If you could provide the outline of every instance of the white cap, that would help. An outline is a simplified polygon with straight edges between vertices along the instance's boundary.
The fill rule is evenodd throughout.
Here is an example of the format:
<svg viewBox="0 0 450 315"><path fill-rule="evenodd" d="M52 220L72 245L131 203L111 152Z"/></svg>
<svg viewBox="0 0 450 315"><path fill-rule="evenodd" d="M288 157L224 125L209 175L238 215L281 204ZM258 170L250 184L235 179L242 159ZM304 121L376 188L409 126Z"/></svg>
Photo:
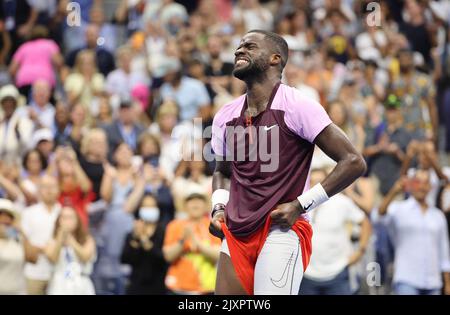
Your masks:
<svg viewBox="0 0 450 315"><path fill-rule="evenodd" d="M178 58L170 57L166 57L162 59L161 59L158 64L154 67L153 72L154 76L157 77L162 77L169 73L174 72L180 71L181 69L181 63L179 59Z"/></svg>
<svg viewBox="0 0 450 315"><path fill-rule="evenodd" d="M10 84L3 86L0 90L0 102L4 100L3 99L7 97L11 97L15 99L17 101L19 97L19 93L17 89L14 85Z"/></svg>
<svg viewBox="0 0 450 315"><path fill-rule="evenodd" d="M10 200L6 199L0 198L0 211L9 213L11 216L15 217L17 216L17 212L14 205Z"/></svg>
<svg viewBox="0 0 450 315"><path fill-rule="evenodd" d="M36 148L37 145L42 141L52 141L54 140L54 136L51 130L47 128L44 128L37 130L33 135L30 143L31 145L30 149Z"/></svg>
<svg viewBox="0 0 450 315"><path fill-rule="evenodd" d="M373 47L367 47L358 51L358 55L363 61L373 60L378 62L381 58L382 57L378 49L377 49Z"/></svg>

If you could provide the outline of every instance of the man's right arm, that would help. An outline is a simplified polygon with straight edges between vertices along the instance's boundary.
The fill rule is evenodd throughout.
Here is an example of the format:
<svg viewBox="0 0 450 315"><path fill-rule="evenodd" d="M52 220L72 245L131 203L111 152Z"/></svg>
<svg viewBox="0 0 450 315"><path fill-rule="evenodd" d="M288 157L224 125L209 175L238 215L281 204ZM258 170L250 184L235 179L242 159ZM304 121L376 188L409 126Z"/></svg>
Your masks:
<svg viewBox="0 0 450 315"><path fill-rule="evenodd" d="M211 223L213 230L211 231L215 236L216 233L221 231L221 223L225 221L225 214L224 212L226 204L228 200L229 188L229 180L231 176L231 161L225 161L223 157L216 156L216 167L213 176L212 188L213 188Z"/></svg>
<svg viewBox="0 0 450 315"><path fill-rule="evenodd" d="M229 188L229 180L231 176L231 162L229 161L223 161L224 157L217 157L216 159L216 163L215 170L213 174L213 183L212 181L213 191L214 191L218 189L224 189L228 190Z"/></svg>

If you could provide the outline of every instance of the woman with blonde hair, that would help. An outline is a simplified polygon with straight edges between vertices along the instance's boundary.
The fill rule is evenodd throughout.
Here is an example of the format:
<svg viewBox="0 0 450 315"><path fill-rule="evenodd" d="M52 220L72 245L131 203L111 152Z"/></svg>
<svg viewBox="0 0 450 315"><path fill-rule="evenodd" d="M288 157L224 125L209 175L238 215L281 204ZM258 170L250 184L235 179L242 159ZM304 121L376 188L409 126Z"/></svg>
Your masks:
<svg viewBox="0 0 450 315"><path fill-rule="evenodd" d="M71 74L67 76L64 84L64 88L68 97L68 103L72 105L78 102L82 104L88 111L90 118L94 101L97 97L101 96L104 88L104 77L98 70L96 64L96 56L93 50L86 49L79 52L76 57L75 65Z"/></svg>
<svg viewBox="0 0 450 315"><path fill-rule="evenodd" d="M199 136L201 136L201 130L196 129L192 122L186 121L180 122L179 115L179 107L175 101L169 99L164 101L158 109L155 121L149 128L150 133L157 136L160 140L161 146L160 162L163 169L165 170L167 179L173 180L176 169L183 157L190 154L193 150L192 138L199 140Z"/></svg>
<svg viewBox="0 0 450 315"><path fill-rule="evenodd" d="M92 185L89 179L80 164L75 151L69 146L59 147L56 149L54 159L50 163L47 172L52 175L56 175L59 183L60 193L58 200L64 206L70 206L75 209L85 227L89 227L89 220L87 210L88 205L93 198L92 193Z"/></svg>
<svg viewBox="0 0 450 315"><path fill-rule="evenodd" d="M104 130L100 128L95 128L88 131L86 135L82 138L80 152L78 159L82 168L91 182L92 183L93 201L88 207L88 211L91 219L91 215L98 210L106 210L106 203L100 199L100 189L104 172L104 166L107 161L108 147L107 136Z"/></svg>

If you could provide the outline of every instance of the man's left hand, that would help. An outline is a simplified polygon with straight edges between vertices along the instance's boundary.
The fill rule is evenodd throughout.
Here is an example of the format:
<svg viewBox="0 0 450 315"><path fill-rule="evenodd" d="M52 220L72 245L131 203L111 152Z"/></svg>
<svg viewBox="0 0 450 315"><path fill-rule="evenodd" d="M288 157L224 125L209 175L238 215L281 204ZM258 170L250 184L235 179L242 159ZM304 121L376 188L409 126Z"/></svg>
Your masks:
<svg viewBox="0 0 450 315"><path fill-rule="evenodd" d="M270 214L272 219L273 224L278 225L283 228L290 228L297 220L300 214L304 213L304 210L299 201L297 199L291 202L278 205Z"/></svg>

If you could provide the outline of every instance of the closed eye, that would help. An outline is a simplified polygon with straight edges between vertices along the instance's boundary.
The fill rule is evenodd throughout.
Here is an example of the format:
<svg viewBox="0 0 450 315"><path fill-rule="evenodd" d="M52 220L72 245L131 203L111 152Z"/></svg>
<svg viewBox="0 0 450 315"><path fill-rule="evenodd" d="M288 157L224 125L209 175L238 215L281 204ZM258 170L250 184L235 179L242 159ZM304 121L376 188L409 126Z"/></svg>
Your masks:
<svg viewBox="0 0 450 315"><path fill-rule="evenodd" d="M254 49L252 48L257 48L257 45L254 43L246 43L241 45L235 50L238 50L244 47L249 50Z"/></svg>

